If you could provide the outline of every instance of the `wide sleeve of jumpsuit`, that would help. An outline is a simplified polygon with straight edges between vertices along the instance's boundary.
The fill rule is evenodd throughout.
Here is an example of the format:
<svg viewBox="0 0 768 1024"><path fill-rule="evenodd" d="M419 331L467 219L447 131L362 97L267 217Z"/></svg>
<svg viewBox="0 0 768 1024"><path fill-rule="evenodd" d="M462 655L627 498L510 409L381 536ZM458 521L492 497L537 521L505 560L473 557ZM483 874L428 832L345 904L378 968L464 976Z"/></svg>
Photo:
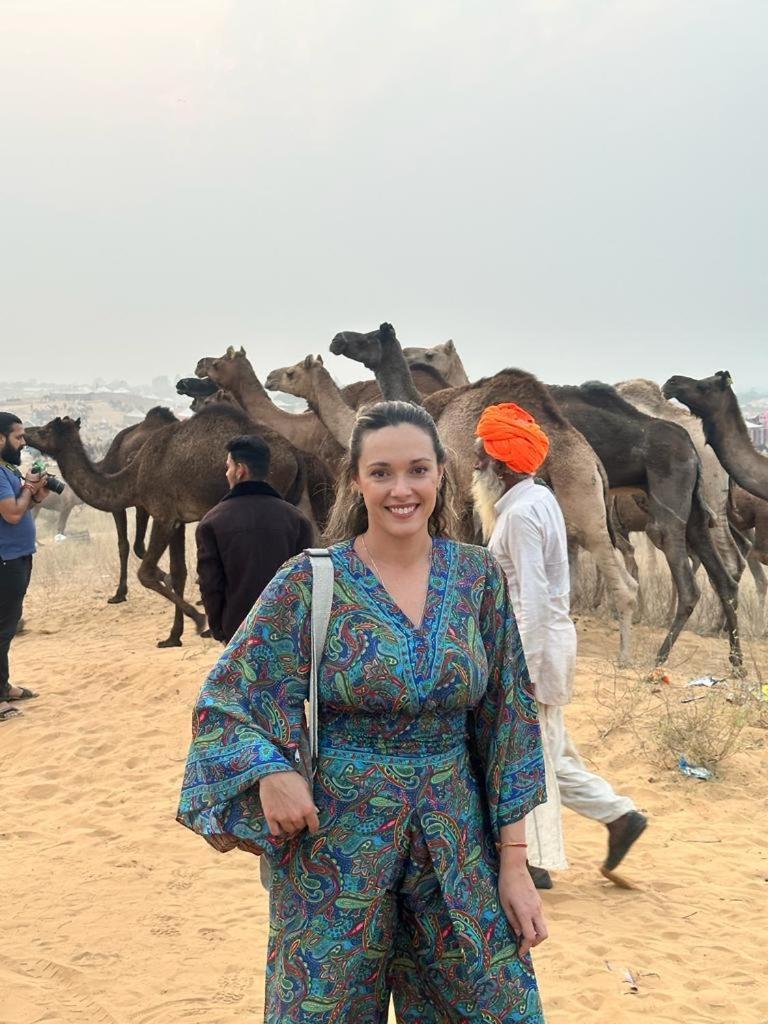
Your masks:
<svg viewBox="0 0 768 1024"><path fill-rule="evenodd" d="M221 852L238 847L260 854L280 843L270 835L258 796L258 781L268 774L297 768L310 670L310 619L312 575L309 557L301 554L287 562L268 585L214 667L201 689L193 714L193 736L185 770L177 820L205 838Z"/></svg>
<svg viewBox="0 0 768 1024"><path fill-rule="evenodd" d="M487 552L485 583L480 612L480 624L488 665L487 689L472 717L476 753L484 774L493 841L499 841L501 827L519 821L536 806L546 801L544 763L536 705L520 638L503 571L491 554Z"/></svg>

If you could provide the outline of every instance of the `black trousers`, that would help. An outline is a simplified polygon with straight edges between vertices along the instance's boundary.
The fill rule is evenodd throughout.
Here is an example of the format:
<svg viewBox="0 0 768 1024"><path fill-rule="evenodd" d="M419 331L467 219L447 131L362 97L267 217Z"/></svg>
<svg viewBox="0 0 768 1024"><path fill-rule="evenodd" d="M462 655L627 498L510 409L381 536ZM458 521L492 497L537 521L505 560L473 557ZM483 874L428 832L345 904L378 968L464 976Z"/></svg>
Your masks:
<svg viewBox="0 0 768 1024"><path fill-rule="evenodd" d="M32 568L32 554L5 561L0 558L0 700L6 699L10 689L8 652L22 615L23 602L30 580Z"/></svg>

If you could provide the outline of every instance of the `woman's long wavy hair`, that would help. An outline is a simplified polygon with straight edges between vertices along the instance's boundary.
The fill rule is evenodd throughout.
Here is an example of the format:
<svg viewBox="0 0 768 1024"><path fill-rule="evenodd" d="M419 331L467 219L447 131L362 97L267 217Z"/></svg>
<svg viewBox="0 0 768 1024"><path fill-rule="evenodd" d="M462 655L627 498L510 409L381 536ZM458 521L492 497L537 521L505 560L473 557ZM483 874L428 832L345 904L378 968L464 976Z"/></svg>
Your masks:
<svg viewBox="0 0 768 1024"><path fill-rule="evenodd" d="M348 453L343 463L338 481L338 491L323 537L325 544L332 544L364 533L368 528L368 513L362 496L353 484L357 475L363 440L366 434L385 428L408 424L424 430L431 439L438 465L444 470L434 509L428 521L429 534L433 536L451 537L455 534L456 520L453 498L454 488L446 451L441 441L434 421L424 407L401 401L384 401L362 408L358 413L352 433Z"/></svg>

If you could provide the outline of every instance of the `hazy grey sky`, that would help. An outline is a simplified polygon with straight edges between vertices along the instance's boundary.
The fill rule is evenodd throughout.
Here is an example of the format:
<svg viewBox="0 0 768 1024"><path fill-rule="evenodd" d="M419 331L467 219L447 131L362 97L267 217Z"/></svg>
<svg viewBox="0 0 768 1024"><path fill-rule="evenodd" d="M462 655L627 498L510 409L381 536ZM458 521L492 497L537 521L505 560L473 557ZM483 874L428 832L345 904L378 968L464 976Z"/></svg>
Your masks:
<svg viewBox="0 0 768 1024"><path fill-rule="evenodd" d="M0 0L0 129L3 144L2 291L0 307L6 379L30 375L65 381L191 373L198 357L243 344L260 373L318 351L343 382L359 377L355 366L326 352L333 333L393 322L404 345L432 344L453 337L473 377L517 364L554 383L732 370L738 388L768 383L768 202L767 198L768 3L763 0L289 0L239 2L134 0Z"/></svg>

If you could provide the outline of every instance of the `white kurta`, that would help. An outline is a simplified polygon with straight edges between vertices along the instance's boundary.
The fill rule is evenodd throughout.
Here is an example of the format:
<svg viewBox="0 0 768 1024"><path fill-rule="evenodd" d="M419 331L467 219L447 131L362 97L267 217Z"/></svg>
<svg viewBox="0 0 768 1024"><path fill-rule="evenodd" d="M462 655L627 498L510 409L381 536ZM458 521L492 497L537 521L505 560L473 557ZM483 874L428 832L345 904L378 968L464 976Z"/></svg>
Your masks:
<svg viewBox="0 0 768 1024"><path fill-rule="evenodd" d="M538 867L553 869L566 868L561 805L606 824L635 808L631 800L616 795L609 783L585 767L564 725L563 706L571 701L576 658L576 631L569 614L570 585L565 524L557 499L547 487L527 478L510 489L496 504L497 520L488 545L505 572L538 707L545 760L548 800L525 818L529 862Z"/></svg>
<svg viewBox="0 0 768 1024"><path fill-rule="evenodd" d="M537 701L544 704L560 706L571 701L576 655L576 631L570 616L570 585L565 522L555 496L547 487L528 478L511 488L496 504L497 520L488 546L505 571L529 671Z"/></svg>

